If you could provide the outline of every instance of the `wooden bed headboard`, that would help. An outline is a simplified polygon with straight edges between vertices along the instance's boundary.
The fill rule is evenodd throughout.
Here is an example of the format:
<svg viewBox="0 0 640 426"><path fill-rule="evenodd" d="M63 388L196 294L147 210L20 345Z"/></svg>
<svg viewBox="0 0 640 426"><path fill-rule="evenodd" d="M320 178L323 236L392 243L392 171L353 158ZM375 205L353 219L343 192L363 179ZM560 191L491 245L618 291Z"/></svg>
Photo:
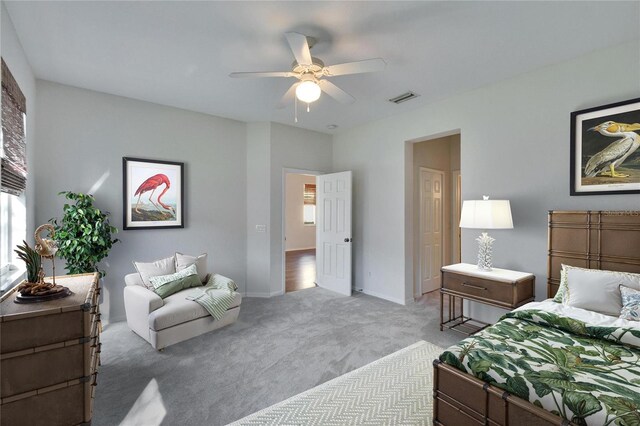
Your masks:
<svg viewBox="0 0 640 426"><path fill-rule="evenodd" d="M565 264L578 267L640 273L640 211L549 211L548 220L548 274L547 297L553 297L559 287L561 264Z"/></svg>

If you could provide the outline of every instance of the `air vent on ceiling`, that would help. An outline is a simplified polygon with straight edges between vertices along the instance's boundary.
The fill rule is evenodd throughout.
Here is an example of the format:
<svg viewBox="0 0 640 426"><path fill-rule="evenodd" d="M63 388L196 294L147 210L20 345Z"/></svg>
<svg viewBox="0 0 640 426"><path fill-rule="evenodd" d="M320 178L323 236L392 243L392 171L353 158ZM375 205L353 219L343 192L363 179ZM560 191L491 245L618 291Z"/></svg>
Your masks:
<svg viewBox="0 0 640 426"><path fill-rule="evenodd" d="M419 95L413 92L410 91L390 99L388 100L391 102L397 104L413 99L418 97Z"/></svg>

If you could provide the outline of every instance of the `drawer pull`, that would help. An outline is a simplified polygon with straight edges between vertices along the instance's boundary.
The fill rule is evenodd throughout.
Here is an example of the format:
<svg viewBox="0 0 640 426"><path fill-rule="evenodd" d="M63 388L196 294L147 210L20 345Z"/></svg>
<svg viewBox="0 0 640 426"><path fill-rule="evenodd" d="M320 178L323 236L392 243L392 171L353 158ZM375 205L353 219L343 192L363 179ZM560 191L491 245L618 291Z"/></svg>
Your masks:
<svg viewBox="0 0 640 426"><path fill-rule="evenodd" d="M473 288L478 290L482 290L486 291L487 289L488 288L480 286L472 284L471 284L464 282L462 282L462 286Z"/></svg>

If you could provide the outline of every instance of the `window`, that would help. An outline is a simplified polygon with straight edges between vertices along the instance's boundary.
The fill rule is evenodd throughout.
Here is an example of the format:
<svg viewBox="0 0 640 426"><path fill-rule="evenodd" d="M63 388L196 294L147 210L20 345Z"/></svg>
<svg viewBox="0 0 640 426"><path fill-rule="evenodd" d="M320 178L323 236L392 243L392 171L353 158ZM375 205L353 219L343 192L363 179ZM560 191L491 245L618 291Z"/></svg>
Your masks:
<svg viewBox="0 0 640 426"><path fill-rule="evenodd" d="M26 100L3 59L1 65L2 78L1 83L2 87L1 102L1 135L2 139L1 162L1 192L19 196L26 188L26 178L27 174L26 161L25 127L26 111Z"/></svg>
<svg viewBox="0 0 640 426"><path fill-rule="evenodd" d="M303 210L303 219L304 225L316 225L316 184L304 184L304 190L303 197L304 201Z"/></svg>
<svg viewBox="0 0 640 426"><path fill-rule="evenodd" d="M9 273L16 269L15 255L14 250L16 246L20 244L25 237L26 233L26 210L24 200L24 196L19 197L1 191L0 199L0 275Z"/></svg>
<svg viewBox="0 0 640 426"><path fill-rule="evenodd" d="M25 126L26 114L26 100L23 94L4 61L1 59L1 88L1 116L0 137L2 141L0 145L0 171L1 175L0 198L0 290L11 284L15 274L21 275L15 262L14 249L26 236L26 213L24 192L26 188L27 171L26 166Z"/></svg>

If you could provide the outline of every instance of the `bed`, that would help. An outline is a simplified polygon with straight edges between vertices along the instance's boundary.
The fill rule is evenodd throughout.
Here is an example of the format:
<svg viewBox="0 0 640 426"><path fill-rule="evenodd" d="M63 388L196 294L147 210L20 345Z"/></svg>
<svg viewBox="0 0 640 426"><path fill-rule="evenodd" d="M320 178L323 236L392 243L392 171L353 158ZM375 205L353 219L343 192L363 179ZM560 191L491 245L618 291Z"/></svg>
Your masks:
<svg viewBox="0 0 640 426"><path fill-rule="evenodd" d="M507 314L496 324L446 350L434 364L434 425L534 425L599 424L624 425L640 424L640 322L622 319L546 300L525 305ZM640 212L590 211L550 211L549 216L549 236L547 297L553 297L559 289L562 264L580 268L640 273Z"/></svg>

